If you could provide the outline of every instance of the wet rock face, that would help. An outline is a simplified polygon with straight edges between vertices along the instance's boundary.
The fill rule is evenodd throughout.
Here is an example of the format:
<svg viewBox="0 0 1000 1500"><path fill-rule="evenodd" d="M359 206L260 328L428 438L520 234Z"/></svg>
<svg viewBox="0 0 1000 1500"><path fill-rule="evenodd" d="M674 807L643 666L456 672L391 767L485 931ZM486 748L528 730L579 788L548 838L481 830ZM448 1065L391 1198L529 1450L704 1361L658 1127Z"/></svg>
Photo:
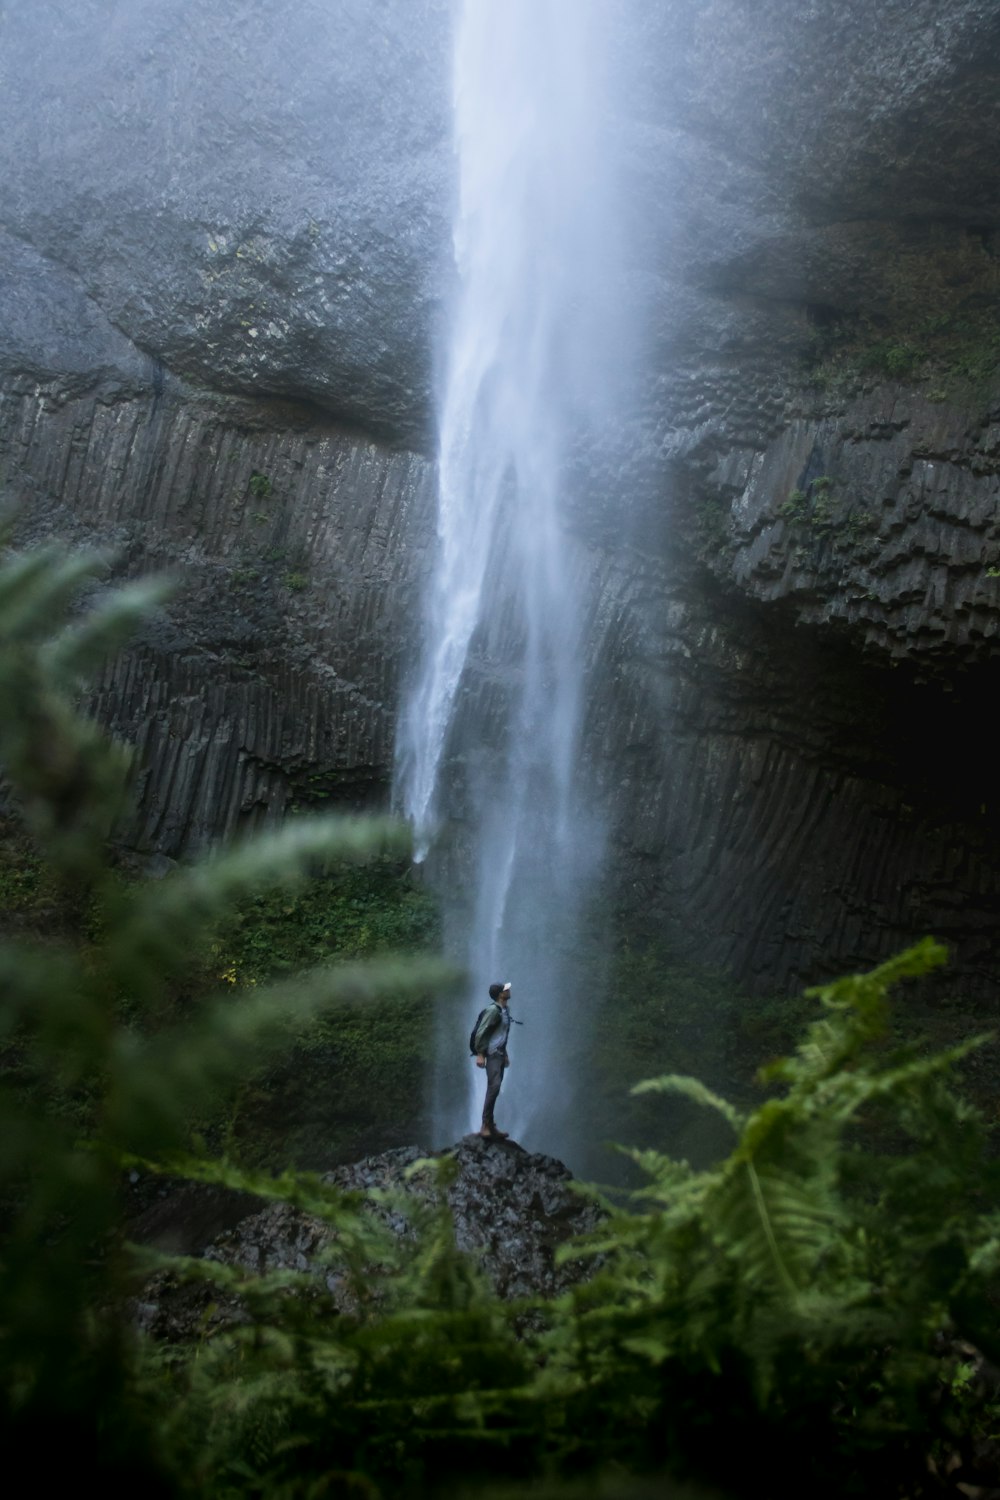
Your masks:
<svg viewBox="0 0 1000 1500"><path fill-rule="evenodd" d="M179 374L231 390L311 398L372 431L402 439L426 430L431 324L442 284L440 258L448 243L446 182L447 6L436 0L372 7L364 1L224 4L174 0L152 7L50 0L35 10L3 6L2 125L14 170L0 225L46 260L52 276L96 305L118 330Z"/></svg>
<svg viewBox="0 0 1000 1500"><path fill-rule="evenodd" d="M8 157L0 228L46 265L17 277L16 320L33 304L41 327L56 301L82 297L126 339L189 379L230 390L310 399L379 436L429 446L433 355L448 275L453 171L449 134L451 4L446 0L338 0L242 0L237 10L219 0L164 0L155 7L110 5L108 0L48 0L38 7L4 5L0 117ZM927 254L927 235L994 228L1000 184L1000 20L989 0L832 0L828 3L669 0L654 7L606 6L607 97L604 147L614 159L630 263L622 286L651 343L655 378L680 357L799 348L809 332L796 311L806 304L884 315L897 298L900 262ZM51 349L5 348L0 337L0 368L60 371ZM663 416L663 392L656 378L645 391L648 417Z"/></svg>
<svg viewBox="0 0 1000 1500"><path fill-rule="evenodd" d="M488 1142L472 1135L461 1140L447 1153L452 1171L444 1196L453 1218L457 1249L471 1254L504 1300L540 1295L551 1298L580 1279L581 1265L555 1266L554 1250L572 1236L596 1227L601 1214L594 1204L572 1190L569 1170L555 1158L526 1152L514 1142ZM210 1244L190 1247L189 1253L259 1273L281 1270L316 1271L345 1312L353 1310L347 1283L332 1266L321 1263L335 1245L335 1234L327 1225L282 1203L249 1213ZM410 1175L411 1164L430 1155L416 1147L403 1147L336 1170L324 1179L344 1191L405 1190L399 1203L372 1205L370 1210L403 1240L415 1239L407 1202L420 1211L441 1201L433 1170ZM199 1331L207 1304L217 1301L215 1290L198 1286L179 1286L169 1273L156 1276L142 1292L137 1315L143 1327L161 1337L185 1338ZM240 1316L237 1304L223 1300L211 1317L218 1323ZM162 1223L152 1226L154 1242L172 1242Z"/></svg>
<svg viewBox="0 0 1000 1500"><path fill-rule="evenodd" d="M765 994L790 992L883 959L930 931L951 948L947 984L969 998L994 1004L1000 869L996 857L999 810L991 794L995 659L962 668L960 652L935 656L936 668L861 654L845 632L805 629L786 600L755 608L679 566L649 555L631 559L628 572L609 577L599 647L604 691L593 699L587 729L600 795L614 811L611 902L678 954L732 969L747 987ZM829 586L810 600L817 609L832 596Z"/></svg>
<svg viewBox="0 0 1000 1500"><path fill-rule="evenodd" d="M627 255L622 307L640 323L647 362L611 454L582 455L572 546L591 621L586 749L591 776L610 810L615 900L762 989L783 988L874 959L929 929L952 942L958 969L977 994L995 994L998 831L990 755L1000 621L1000 406L990 381L900 383L891 361L942 322L975 343L974 374L1000 329L1000 14L992 0L665 1L655 6L609 5L607 149L617 157ZM125 7L102 0L50 0L33 7L0 2L0 123L8 149L0 228L0 478L26 541L49 534L111 546L122 574L168 567L179 580L175 602L98 684L96 711L138 743L145 768L127 845L156 861L303 804L367 806L386 798L399 682L413 653L433 530L431 386L442 303L447 296L452 175L448 114L450 13L446 0L252 0ZM817 342L844 326L883 341L884 367L837 388L814 383ZM503 697L503 673L484 650L468 692Z"/></svg>
<svg viewBox="0 0 1000 1500"><path fill-rule="evenodd" d="M1000 607L997 572L1000 561L1000 424L988 414L970 422L969 413L943 400L932 402L914 392L884 387L847 400L839 413L792 417L772 440L755 452L732 450L718 458L709 481L723 508L730 499L728 529L709 562L718 574L732 580L746 596L766 602L786 600L799 623L834 627L866 652L896 662L906 659L927 677L989 661L997 653Z"/></svg>

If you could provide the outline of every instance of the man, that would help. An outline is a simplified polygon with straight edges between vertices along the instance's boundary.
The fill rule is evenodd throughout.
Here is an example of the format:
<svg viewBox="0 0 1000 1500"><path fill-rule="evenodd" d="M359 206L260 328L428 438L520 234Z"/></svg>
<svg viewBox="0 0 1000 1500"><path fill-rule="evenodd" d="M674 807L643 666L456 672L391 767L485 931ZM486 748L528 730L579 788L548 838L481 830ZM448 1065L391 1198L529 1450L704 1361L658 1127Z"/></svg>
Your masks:
<svg viewBox="0 0 1000 1500"><path fill-rule="evenodd" d="M489 995L494 1004L492 1015L484 1016L480 1045L484 1048L476 1055L476 1066L486 1069L487 1084L480 1133L483 1138L507 1139L508 1133L495 1127L493 1116L505 1069L509 1064L507 1044L511 1020L508 1009L511 984L490 984Z"/></svg>

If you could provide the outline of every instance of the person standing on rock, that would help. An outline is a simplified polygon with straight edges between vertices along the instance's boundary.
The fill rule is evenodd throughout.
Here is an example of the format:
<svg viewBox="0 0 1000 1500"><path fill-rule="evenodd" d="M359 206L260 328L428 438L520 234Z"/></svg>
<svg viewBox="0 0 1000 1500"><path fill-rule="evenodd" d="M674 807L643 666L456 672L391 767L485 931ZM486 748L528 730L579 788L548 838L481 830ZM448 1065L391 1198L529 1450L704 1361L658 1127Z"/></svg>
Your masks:
<svg viewBox="0 0 1000 1500"><path fill-rule="evenodd" d="M485 1138L507 1139L508 1133L497 1128L493 1116L505 1069L509 1064L507 1044L511 1020L508 1008L512 984L493 983L489 986L489 995L493 1004L483 1017L476 1035L477 1046L476 1065L486 1069L486 1090L480 1135Z"/></svg>

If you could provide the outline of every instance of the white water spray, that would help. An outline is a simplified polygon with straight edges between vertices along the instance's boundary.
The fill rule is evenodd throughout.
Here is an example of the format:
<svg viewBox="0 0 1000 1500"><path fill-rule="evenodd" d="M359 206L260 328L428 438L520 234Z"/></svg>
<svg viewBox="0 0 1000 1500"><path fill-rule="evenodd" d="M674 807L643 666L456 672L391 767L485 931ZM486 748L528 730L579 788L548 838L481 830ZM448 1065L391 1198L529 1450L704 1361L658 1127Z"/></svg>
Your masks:
<svg viewBox="0 0 1000 1500"><path fill-rule="evenodd" d="M457 15L454 82L455 140L459 177L454 247L457 276L440 418L438 554L428 602L421 669L400 720L397 786L423 860L460 796L464 858L475 869L474 899L464 906L464 960L474 980L467 1010L485 1003L490 980L513 978L512 1013L525 1024L512 1035L513 1066L503 1087L501 1118L519 1137L536 1125L546 1150L556 1149L574 1100L555 1043L566 1012L584 1013L567 988L581 904L601 858L596 820L584 804L578 769L583 679L584 567L566 525L570 459L601 408L601 370L608 332L608 201L600 174L594 9L588 0L463 0ZM461 1025L452 1017L442 1038L436 1124L444 1135L476 1124L483 1077L460 1058Z"/></svg>

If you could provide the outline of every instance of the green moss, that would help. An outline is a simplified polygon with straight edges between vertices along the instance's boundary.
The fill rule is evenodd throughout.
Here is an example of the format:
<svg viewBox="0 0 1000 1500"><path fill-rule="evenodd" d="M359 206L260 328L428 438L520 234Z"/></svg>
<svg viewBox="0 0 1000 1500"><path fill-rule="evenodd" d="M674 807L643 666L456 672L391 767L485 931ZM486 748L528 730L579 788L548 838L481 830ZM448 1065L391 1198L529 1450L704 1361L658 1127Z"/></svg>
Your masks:
<svg viewBox="0 0 1000 1500"><path fill-rule="evenodd" d="M438 936L438 913L433 899L423 887L415 884L405 867L387 860L365 867L320 877L297 895L286 892L260 895L241 903L232 922L218 936L213 949L219 975L235 983L254 984L283 973L338 958L355 958L391 949L410 951L433 944Z"/></svg>
<svg viewBox="0 0 1000 1500"><path fill-rule="evenodd" d="M699 549L704 554L712 554L722 552L729 543L729 528L730 512L728 504L720 496L710 496L700 500L696 518L696 538Z"/></svg>
<svg viewBox="0 0 1000 1500"><path fill-rule="evenodd" d="M809 482L805 490L798 488L792 491L788 498L778 509L779 516L793 524L805 526L815 534L823 534L836 527L834 500L831 492L834 481L827 476L822 476Z"/></svg>
<svg viewBox="0 0 1000 1500"><path fill-rule="evenodd" d="M877 545L874 536L878 523L871 511L836 493L834 478L824 475L811 480L805 489L796 488L778 508L776 514L790 526L796 528L800 543L791 553L797 566L820 562L820 543L828 557L846 550L871 552Z"/></svg>
<svg viewBox="0 0 1000 1500"><path fill-rule="evenodd" d="M338 1011L305 1027L293 1049L235 1090L205 1098L190 1127L198 1136L248 1164L281 1170L290 1164L321 1169L375 1150L421 1139L424 1067L430 1062L431 1027L414 1022L413 1004L388 997L370 1006ZM434 898L411 878L408 865L388 859L322 876L300 891L270 892L245 900L215 938L208 963L194 963L183 985L175 991L158 1023L168 1025L190 1011L194 996L210 989L252 992L266 981L330 962L361 959L389 952L425 952L439 943L439 913ZM57 888L24 832L9 820L0 822L0 925L24 936L59 937L80 918ZM93 1108L92 1089L83 1081L66 1088L55 1080L37 1078L15 1039L0 1055L0 1077L27 1096L44 1099L51 1114L84 1130ZM103 912L84 913L84 931L98 941L107 919ZM116 1010L125 1023L133 1009L130 996L120 995ZM396 1087L396 1080L412 1078L410 1087Z"/></svg>
<svg viewBox="0 0 1000 1500"><path fill-rule="evenodd" d="M321 1169L372 1151L421 1139L424 1068L429 1065L432 1034L424 1009L388 996L371 1006L342 1010L313 1022L300 1036L294 1049L276 1065L258 1072L231 1103L224 1124L227 1150L247 1164L278 1168L289 1165ZM439 911L432 896L412 879L408 866L386 860L320 877L299 893L266 893L244 901L213 945L211 981L248 990L273 978L324 963L370 957L381 953L426 951L439 941ZM218 1142L221 1118L215 1113L200 1123L210 1139Z"/></svg>
<svg viewBox="0 0 1000 1500"><path fill-rule="evenodd" d="M910 307L894 316L891 326L881 326L868 319L843 319L818 332L805 368L812 383L826 390L841 391L874 376L927 387L927 398L936 403L951 400L981 404L1000 383L1000 302L989 302L973 309L955 306L925 314Z"/></svg>
<svg viewBox="0 0 1000 1500"><path fill-rule="evenodd" d="M234 569L230 577L232 585L238 588L244 588L257 582L260 577L260 569L251 566Z"/></svg>
<svg viewBox="0 0 1000 1500"><path fill-rule="evenodd" d="M40 859L27 837L8 820L0 820L0 924L15 914L22 916L36 912L50 901L54 893L51 880L47 875Z"/></svg>
<svg viewBox="0 0 1000 1500"><path fill-rule="evenodd" d="M790 521L794 521L803 518L807 511L808 495L806 491L796 487L790 493L787 499L778 509L779 516Z"/></svg>

